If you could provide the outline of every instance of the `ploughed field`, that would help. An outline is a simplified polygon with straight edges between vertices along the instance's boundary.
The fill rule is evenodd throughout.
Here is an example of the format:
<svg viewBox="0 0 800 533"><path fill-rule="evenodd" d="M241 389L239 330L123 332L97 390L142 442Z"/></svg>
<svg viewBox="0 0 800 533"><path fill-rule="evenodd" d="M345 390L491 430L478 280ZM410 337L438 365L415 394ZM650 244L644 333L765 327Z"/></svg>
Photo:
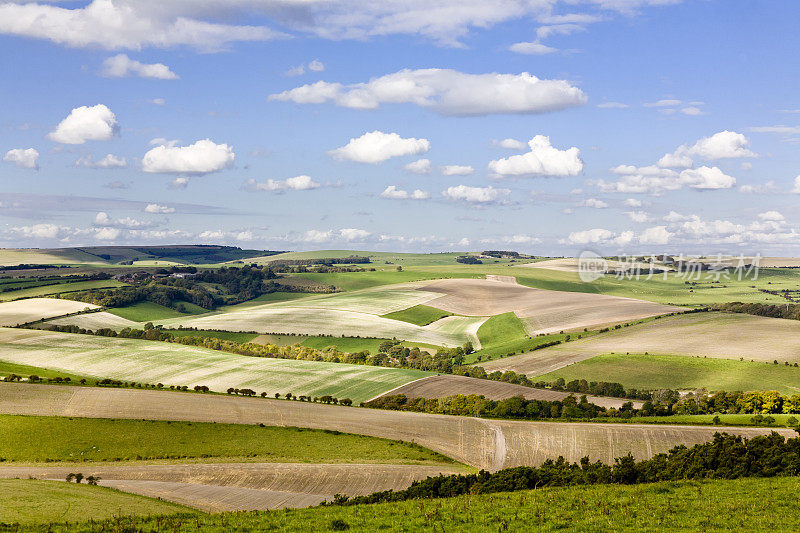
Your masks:
<svg viewBox="0 0 800 533"><path fill-rule="evenodd" d="M712 427L626 424L509 421L313 404L303 402L132 389L115 389L0 383L0 413L16 414L197 421L291 426L335 430L415 443L472 466L494 471L505 467L541 464L545 459L563 456L569 461L579 461L582 457L609 462L630 452L636 459L643 459L681 444L691 445L709 440L719 428ZM725 427L724 432L748 436L769 433L770 429ZM777 430L788 437L795 434L789 430Z"/></svg>
<svg viewBox="0 0 800 533"><path fill-rule="evenodd" d="M339 398L349 398L358 403L408 382L432 374L422 371L347 364L252 357L173 343L61 333L35 330L0 328L0 360L20 364L94 377L142 383L187 386L206 385L213 391L224 392L229 388L252 389L257 393L266 392L271 396L275 393L314 396L330 395Z"/></svg>
<svg viewBox="0 0 800 533"><path fill-rule="evenodd" d="M0 303L0 326L14 326L49 318L80 312L89 309L97 309L96 305L75 301L51 298L29 298L26 299Z"/></svg>
<svg viewBox="0 0 800 533"><path fill-rule="evenodd" d="M569 365L590 359L600 354L617 353L649 354L702 357L751 361L772 362L776 359L780 364L800 362L800 321L769 318L749 315L708 312L666 317L657 320L649 321L603 334L536 351L482 363L486 371L511 370L533 377L555 371Z"/></svg>

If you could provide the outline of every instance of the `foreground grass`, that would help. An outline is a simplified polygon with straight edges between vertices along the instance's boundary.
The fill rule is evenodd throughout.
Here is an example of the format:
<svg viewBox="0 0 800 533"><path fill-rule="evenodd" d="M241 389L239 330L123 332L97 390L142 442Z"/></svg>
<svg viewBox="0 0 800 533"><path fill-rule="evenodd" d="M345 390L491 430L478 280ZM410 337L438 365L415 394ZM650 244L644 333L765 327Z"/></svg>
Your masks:
<svg viewBox="0 0 800 533"><path fill-rule="evenodd" d="M31 524L84 520L88 518L95 520L103 520L122 515L130 516L135 515L144 516L195 511L183 506L102 487L54 481L7 479L0 479L0 530L5 530L1 525L14 523Z"/></svg>
<svg viewBox="0 0 800 533"><path fill-rule="evenodd" d="M417 305L407 309L382 315L385 318L403 321L417 325L424 326L448 316L452 316L452 313L424 305Z"/></svg>
<svg viewBox="0 0 800 533"><path fill-rule="evenodd" d="M384 504L343 507L320 507L311 509L205 515L186 514L169 517L124 519L95 524L49 525L47 531L89 531L108 530L150 532L157 531L187 532L192 531L323 531L338 530L359 531L593 531L621 531L654 532L675 530L703 532L717 530L796 532L800 526L800 501L796 496L798 478L771 478L688 482L670 482L629 486L616 485L560 488Z"/></svg>
<svg viewBox="0 0 800 533"><path fill-rule="evenodd" d="M372 437L320 430L285 427L266 427L230 424L51 417L0 415L0 460L22 462L112 461L151 459L227 457L254 457L269 462L426 464L452 462L449 458L415 444Z"/></svg>
<svg viewBox="0 0 800 533"><path fill-rule="evenodd" d="M13 374L26 378L32 375L38 376L41 378L53 378L58 377L65 378L69 377L72 382L77 382L81 379L94 380L95 378L65 372L61 371L26 365L0 361L0 376L4 377Z"/></svg>
<svg viewBox="0 0 800 533"><path fill-rule="evenodd" d="M611 381L621 383L628 388L651 389L665 388L682 389L705 388L709 390L745 391L752 390L776 390L784 394L797 394L800 390L800 368L787 365L724 359L661 355L617 354L604 354L571 365L536 378L545 381L584 379L591 381Z"/></svg>

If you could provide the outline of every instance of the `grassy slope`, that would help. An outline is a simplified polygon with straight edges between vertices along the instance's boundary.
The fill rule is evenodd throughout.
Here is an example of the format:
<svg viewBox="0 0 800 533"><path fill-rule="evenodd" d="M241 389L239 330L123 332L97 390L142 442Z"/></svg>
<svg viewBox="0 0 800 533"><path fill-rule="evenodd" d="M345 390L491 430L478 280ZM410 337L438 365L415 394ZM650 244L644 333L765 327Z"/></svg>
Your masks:
<svg viewBox="0 0 800 533"><path fill-rule="evenodd" d="M773 478L690 482L670 482L629 486L601 486L556 488L430 500L344 507L328 507L272 512L190 516L171 518L170 526L172 530L219 532L235 529L239 531L325 531L333 529L334 520L343 522L349 531L478 531L483 532L512 531L635 531L642 532L681 531L702 532L718 530L791 532L800 528L800 501L796 496L798 478ZM157 531L158 523L154 520L139 519L122 525L143 532ZM89 531L88 526L75 525L49 531Z"/></svg>
<svg viewBox="0 0 800 533"><path fill-rule="evenodd" d="M767 424L762 421L756 422L752 420L755 415L749 414L709 414L705 415L678 415L658 417L639 417L628 420L632 423L669 424L689 425L736 426L771 427L775 426L784 427L797 427L797 420L800 419L800 415L782 414L761 415L765 417L770 415L775 421L771 424ZM719 422L713 420L718 416Z"/></svg>
<svg viewBox="0 0 800 533"><path fill-rule="evenodd" d="M404 270L399 273L395 270L368 272L330 273L319 273L297 274L291 276L299 276L326 285L331 285L346 291L355 290L397 283L456 277L468 278L472 277L477 278L483 277L483 274L451 273L448 268L433 272L416 270L412 271Z"/></svg>
<svg viewBox="0 0 800 533"><path fill-rule="evenodd" d="M493 316L483 323L477 332L482 348L466 358L466 362L473 362L479 359L484 360L490 357L503 356L512 352L518 352L529 350L539 344L563 338L563 335L551 335L540 337L529 338L523 324L512 311L502 314Z"/></svg>
<svg viewBox="0 0 800 533"><path fill-rule="evenodd" d="M223 331L218 332L214 331L192 330L169 330L169 333L176 337L192 337L215 338L222 340L227 340L239 343L248 343L254 339L259 335L255 334Z"/></svg>
<svg viewBox="0 0 800 533"><path fill-rule="evenodd" d="M61 283L56 285L51 285L40 287L35 287L8 292L4 293L0 293L0 301L5 301L37 297L81 291L90 289L113 288L124 286L126 284L113 280L96 280L94 281L82 281Z"/></svg>
<svg viewBox="0 0 800 533"><path fill-rule="evenodd" d="M128 306L119 308L114 308L107 310L111 313L126 319L138 322L145 322L169 318L175 318L208 312L208 310L187 302L183 302L188 312L182 313L174 309L157 304L157 303L145 301Z"/></svg>
<svg viewBox="0 0 800 533"><path fill-rule="evenodd" d="M179 505L141 496L126 493L108 488L74 483L69 484L56 481L9 479L0 479L0 523L38 524L54 521L75 521L87 519L102 520L122 515L139 515L146 516L182 512L197 512L192 509Z"/></svg>
<svg viewBox="0 0 800 533"><path fill-rule="evenodd" d="M0 415L0 458L8 461L35 462L110 461L144 459L218 457L250 457L269 462L351 463L436 463L453 461L437 453L410 443L357 435L291 427L265 427L230 424L48 417Z"/></svg>
<svg viewBox="0 0 800 533"><path fill-rule="evenodd" d="M703 387L709 390L777 390L784 394L797 394L800 390L800 368L766 363L721 359L659 355L603 354L544 375L538 379L553 381L561 376L568 381L574 379L586 379L592 381L618 381L627 387L648 389L667 388L693 389Z"/></svg>
<svg viewBox="0 0 800 533"><path fill-rule="evenodd" d="M424 305L417 305L407 309L382 315L385 318L399 320L421 326L427 325L440 319L448 316L452 316L452 313Z"/></svg>
<svg viewBox="0 0 800 533"><path fill-rule="evenodd" d="M92 379L85 376L65 372L61 371L26 365L7 362L0 360L0 376L7 376L12 373L26 378L31 375L35 375L44 378L49 378L60 377L64 378L68 377L73 381L78 381L83 378Z"/></svg>

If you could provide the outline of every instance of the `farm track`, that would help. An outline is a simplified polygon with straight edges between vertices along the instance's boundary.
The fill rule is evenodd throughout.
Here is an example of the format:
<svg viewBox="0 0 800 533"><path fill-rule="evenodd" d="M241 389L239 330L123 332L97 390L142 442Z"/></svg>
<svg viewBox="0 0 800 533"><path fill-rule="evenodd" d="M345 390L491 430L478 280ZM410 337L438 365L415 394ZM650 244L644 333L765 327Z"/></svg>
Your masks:
<svg viewBox="0 0 800 533"><path fill-rule="evenodd" d="M606 334L574 341L556 346L482 363L487 372L510 370L524 374L532 378L605 353L643 353L682 356L693 356L767 362L800 362L800 322L796 321L740 314L708 313L695 313L664 318L635 325Z"/></svg>
<svg viewBox="0 0 800 533"><path fill-rule="evenodd" d="M261 510L316 505L325 500L331 500L336 493L354 496L392 489L396 490L406 488L414 481L441 474L461 473L466 469L458 466L356 464L241 463L179 464L139 464L76 463L65 466L16 466L0 465L0 478L29 478L63 480L70 471L101 477L100 484L133 493L160 498L211 512L243 510Z"/></svg>
<svg viewBox="0 0 800 533"><path fill-rule="evenodd" d="M493 400L499 400L521 395L528 400L559 401L571 395L578 397L581 395L550 390L540 389L496 381L452 375L438 375L416 380L381 395L396 395L403 394L410 398L440 398L460 394L468 395L473 394L481 395ZM620 408L627 400L607 397L587 396L588 402L607 408ZM634 406L640 408L643 403L634 401Z"/></svg>
<svg viewBox="0 0 800 533"><path fill-rule="evenodd" d="M550 422L513 421L352 408L299 402L133 389L112 389L7 383L0 383L0 413L15 414L218 422L303 427L334 430L417 443L474 467L492 469L523 465L535 465L562 455L567 461L578 461L582 457L609 462L630 452L637 459L643 459L681 444L692 445L707 441L718 431L748 436L770 433L770 429L752 428ZM505 445L503 450L498 448L498 427ZM795 435L792 430L777 430L786 436Z"/></svg>

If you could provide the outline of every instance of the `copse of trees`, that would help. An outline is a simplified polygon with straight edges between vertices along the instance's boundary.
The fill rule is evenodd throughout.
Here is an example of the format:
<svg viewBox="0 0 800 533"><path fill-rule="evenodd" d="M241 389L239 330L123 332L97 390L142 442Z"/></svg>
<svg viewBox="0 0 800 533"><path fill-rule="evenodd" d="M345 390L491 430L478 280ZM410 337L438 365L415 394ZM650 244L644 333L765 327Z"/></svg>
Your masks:
<svg viewBox="0 0 800 533"><path fill-rule="evenodd" d="M776 305L772 304L754 303L731 302L714 305L712 309L726 312L741 313L774 318L781 318L795 320L800 320L800 304L784 304Z"/></svg>
<svg viewBox="0 0 800 533"><path fill-rule="evenodd" d="M800 476L800 438L786 439L775 432L766 436L758 436L748 440L741 437L717 432L711 441L688 448L684 445L677 446L667 453L657 454L653 458L636 462L631 454L616 459L613 465L590 461L586 456L578 463L569 463L561 457L554 461L549 459L539 467L515 467L491 473L482 470L476 474L441 475L412 483L409 488L399 491L386 491L350 498L338 494L333 503L337 505L350 505L452 497L461 495L537 489L547 487L610 484L632 484L694 479L734 479L750 477Z"/></svg>

